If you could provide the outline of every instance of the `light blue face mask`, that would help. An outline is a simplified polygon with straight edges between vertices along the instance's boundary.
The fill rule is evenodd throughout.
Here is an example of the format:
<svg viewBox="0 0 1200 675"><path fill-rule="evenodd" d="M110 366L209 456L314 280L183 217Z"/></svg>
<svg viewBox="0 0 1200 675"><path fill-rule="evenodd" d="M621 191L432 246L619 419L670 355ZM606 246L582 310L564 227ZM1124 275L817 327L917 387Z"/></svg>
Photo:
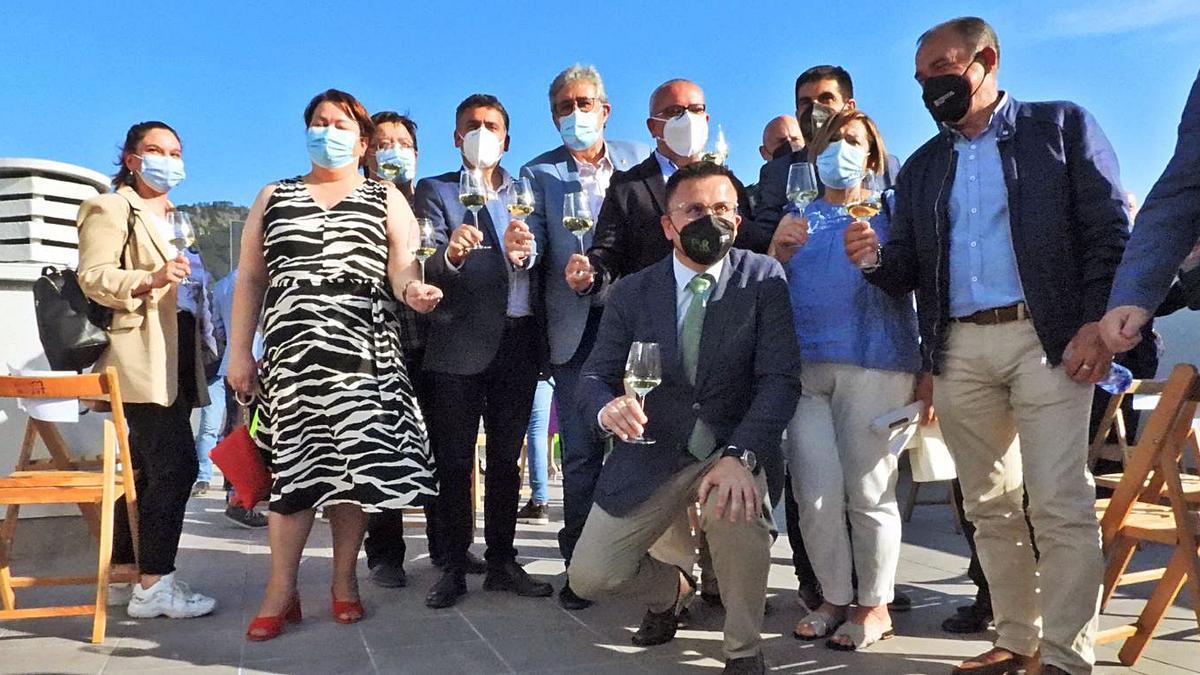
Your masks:
<svg viewBox="0 0 1200 675"><path fill-rule="evenodd" d="M144 183L159 193L167 193L181 182L186 176L182 159L164 155L150 154L138 156L142 162L142 169L138 172Z"/></svg>
<svg viewBox="0 0 1200 675"><path fill-rule="evenodd" d="M843 139L830 144L818 157L816 163L820 180L827 187L844 190L858 185L862 182L865 172L866 152L858 147L850 144Z"/></svg>
<svg viewBox="0 0 1200 675"><path fill-rule="evenodd" d="M569 115L559 118L560 133L565 143L570 149L578 151L583 150L595 144L602 137L602 128L598 111L584 112L577 109Z"/></svg>
<svg viewBox="0 0 1200 675"><path fill-rule="evenodd" d="M309 127L307 131L307 147L309 155L312 161L319 166L331 169L343 167L355 161L354 149L359 137L355 131L345 130L332 126L324 127Z"/></svg>
<svg viewBox="0 0 1200 675"><path fill-rule="evenodd" d="M376 152L376 163L379 168L379 174L386 179L406 183L410 182L415 179L416 153L412 148L393 146Z"/></svg>

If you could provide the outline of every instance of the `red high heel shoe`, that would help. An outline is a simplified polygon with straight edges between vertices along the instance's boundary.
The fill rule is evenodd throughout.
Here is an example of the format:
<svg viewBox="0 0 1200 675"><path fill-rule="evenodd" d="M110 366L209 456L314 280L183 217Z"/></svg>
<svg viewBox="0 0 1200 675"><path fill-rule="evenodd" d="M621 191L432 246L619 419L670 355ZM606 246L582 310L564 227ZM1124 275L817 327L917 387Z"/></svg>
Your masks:
<svg viewBox="0 0 1200 675"><path fill-rule="evenodd" d="M364 618L365 612L361 600L351 601L341 601L336 598L331 589L332 607L332 611L335 621L340 624L351 624L359 622Z"/></svg>
<svg viewBox="0 0 1200 675"><path fill-rule="evenodd" d="M302 619L301 605L298 596L293 596L291 603L282 615L262 617L255 617L247 627L246 638L250 641L266 641L276 638L282 633L285 623L299 623Z"/></svg>

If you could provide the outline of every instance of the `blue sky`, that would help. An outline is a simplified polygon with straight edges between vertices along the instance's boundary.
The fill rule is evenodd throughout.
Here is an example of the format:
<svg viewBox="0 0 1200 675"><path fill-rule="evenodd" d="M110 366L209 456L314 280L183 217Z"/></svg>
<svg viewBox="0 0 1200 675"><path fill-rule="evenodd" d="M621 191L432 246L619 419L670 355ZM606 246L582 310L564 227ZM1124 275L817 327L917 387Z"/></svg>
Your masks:
<svg viewBox="0 0 1200 675"><path fill-rule="evenodd" d="M926 27L953 16L976 13L993 23L1001 38L1000 84L1019 99L1072 99L1093 111L1118 152L1126 186L1144 196L1172 153L1180 111L1200 64L1200 3L1196 0L1125 0L902 3L860 0L851 3L643 2L620 0L587 3L279 2L94 3L7 1L0 31L0 156L34 157L72 162L111 174L117 147L130 123L159 118L175 126L183 137L189 178L172 195L177 202L227 200L247 205L262 184L306 171L302 111L312 94L332 86L357 95L370 110L407 110L419 123L420 175L444 172L459 165L452 143L453 107L469 93L496 93L511 111L513 144L504 164L512 168L560 142L549 116L545 91L554 74L574 61L596 64L604 77L614 109L607 136L650 141L644 125L648 94L659 82L676 76L694 79L705 89L713 122L722 124L731 146L730 166L749 183L757 177L761 128L770 117L793 110L794 76L813 63L841 63L854 75L859 106L877 119L892 151L903 159L934 131L912 79L914 40ZM828 7L829 16L807 13Z"/></svg>

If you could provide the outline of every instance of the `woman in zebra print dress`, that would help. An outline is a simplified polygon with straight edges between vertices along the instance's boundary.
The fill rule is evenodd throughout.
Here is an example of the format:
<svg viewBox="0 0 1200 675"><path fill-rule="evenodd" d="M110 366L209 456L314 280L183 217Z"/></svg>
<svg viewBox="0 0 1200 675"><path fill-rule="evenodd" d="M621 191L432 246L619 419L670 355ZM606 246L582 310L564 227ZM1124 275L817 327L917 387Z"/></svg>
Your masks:
<svg viewBox="0 0 1200 675"><path fill-rule="evenodd" d="M334 617L340 623L354 623L363 617L354 570L368 513L420 504L437 493L425 426L402 362L393 296L420 312L430 312L441 297L441 290L420 282L414 258L416 223L407 202L392 185L365 179L356 171L374 129L364 109L351 95L331 89L314 98L305 112L312 169L307 175L267 186L259 193L245 225L235 299L229 380L234 389L245 395L256 390L256 367L249 348L260 311L264 313L266 349L259 388L261 418L256 440L270 455L273 479L269 519L272 571L265 598L246 635L253 641L278 636L285 620L299 620L296 570L318 506L331 519L334 553L332 589Z"/></svg>

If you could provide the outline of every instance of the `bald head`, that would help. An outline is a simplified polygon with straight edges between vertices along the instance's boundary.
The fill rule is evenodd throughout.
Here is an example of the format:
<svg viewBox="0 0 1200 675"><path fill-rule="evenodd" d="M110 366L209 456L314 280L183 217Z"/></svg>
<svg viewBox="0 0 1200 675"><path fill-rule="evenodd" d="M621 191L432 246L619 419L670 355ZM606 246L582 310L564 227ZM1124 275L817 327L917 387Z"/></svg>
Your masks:
<svg viewBox="0 0 1200 675"><path fill-rule="evenodd" d="M665 109L674 105L688 106L697 103L704 104L704 95L699 85L689 80L683 79L673 79L660 84L651 95L649 103L649 117L659 116Z"/></svg>
<svg viewBox="0 0 1200 675"><path fill-rule="evenodd" d="M766 162L775 157L804 148L804 140L797 119L791 115L781 115L769 121L764 130L760 154Z"/></svg>

